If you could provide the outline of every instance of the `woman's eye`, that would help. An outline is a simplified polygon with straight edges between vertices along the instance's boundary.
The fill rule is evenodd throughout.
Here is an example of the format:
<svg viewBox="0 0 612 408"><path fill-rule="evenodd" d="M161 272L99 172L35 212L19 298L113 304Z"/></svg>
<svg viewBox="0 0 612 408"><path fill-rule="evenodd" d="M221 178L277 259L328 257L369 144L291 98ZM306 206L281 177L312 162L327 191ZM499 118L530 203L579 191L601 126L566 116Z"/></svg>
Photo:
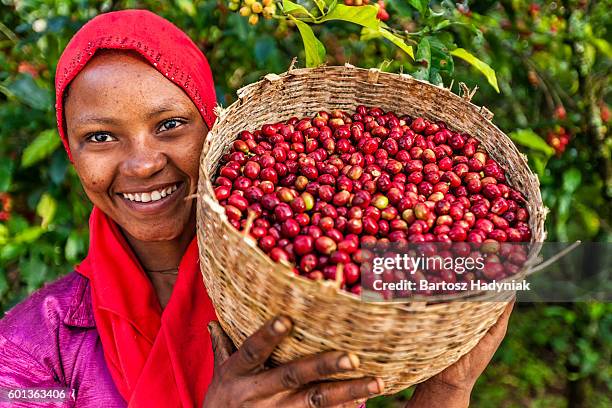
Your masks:
<svg viewBox="0 0 612 408"><path fill-rule="evenodd" d="M183 122L177 119L171 119L164 121L160 127L160 131L167 131L178 127L182 125L184 123Z"/></svg>
<svg viewBox="0 0 612 408"><path fill-rule="evenodd" d="M96 133L87 137L87 140L92 142L95 143L101 143L113 141L115 140L112 136L106 133Z"/></svg>

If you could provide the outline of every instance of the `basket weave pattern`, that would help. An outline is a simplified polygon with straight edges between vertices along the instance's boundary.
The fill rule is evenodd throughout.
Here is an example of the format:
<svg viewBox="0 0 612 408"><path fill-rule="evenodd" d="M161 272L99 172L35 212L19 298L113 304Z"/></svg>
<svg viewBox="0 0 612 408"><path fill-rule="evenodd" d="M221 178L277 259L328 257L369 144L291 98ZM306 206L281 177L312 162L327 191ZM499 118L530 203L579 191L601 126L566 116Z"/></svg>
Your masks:
<svg viewBox="0 0 612 408"><path fill-rule="evenodd" d="M527 196L533 242L541 242L545 239L544 222L545 215L537 178L529 169L526 161L510 140L481 113L481 109L447 90L409 77L347 66L291 70L279 76L273 74L238 91L238 100L220 113L213 130L209 133L201 156L197 214L201 269L206 287L225 331L238 346L268 319L279 313L287 314L294 322L294 332L274 352L271 363L276 364L326 350L350 351L358 355L362 364L356 372L335 377L344 378L366 375L377 376L386 381L385 393L391 394L431 377L450 365L474 347L501 314L511 295L505 294L477 294L468 301L389 303L368 303L354 295L338 290L327 282L317 282L294 276L289 267L274 262L228 223L223 209L216 200L211 182L223 154L227 152L241 130L254 130L266 123L274 123L296 117L312 116L321 110L340 109L353 112L358 105L377 106L400 115L422 116L427 119L445 121L451 129L467 133L479 140L487 151L506 171L509 183ZM530 259L538 255L532 251Z"/></svg>

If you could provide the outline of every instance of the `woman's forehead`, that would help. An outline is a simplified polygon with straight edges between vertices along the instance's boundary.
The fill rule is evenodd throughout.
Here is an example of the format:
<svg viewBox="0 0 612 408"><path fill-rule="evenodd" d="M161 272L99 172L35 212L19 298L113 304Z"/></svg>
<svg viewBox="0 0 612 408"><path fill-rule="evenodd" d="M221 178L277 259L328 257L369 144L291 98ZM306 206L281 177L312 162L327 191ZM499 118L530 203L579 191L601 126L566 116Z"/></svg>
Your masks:
<svg viewBox="0 0 612 408"><path fill-rule="evenodd" d="M93 109L100 109L101 105L111 109L117 110L125 108L126 104L135 108L144 106L158 112L163 106L182 105L187 104L195 106L186 93L180 88L161 74L143 58L136 53L110 50L105 50L98 55L95 55L71 83L69 95L66 102L70 105L69 101L76 101L80 109L88 105ZM70 110L68 105L66 109Z"/></svg>
<svg viewBox="0 0 612 408"><path fill-rule="evenodd" d="M102 50L97 52L73 80L71 84L71 88L75 83L82 82L84 78L90 81L103 80L107 80L109 75L117 77L114 85L119 86L131 85L129 83L122 83L121 79L128 79L131 75L135 81L143 75L160 79L160 82L166 82L171 85L173 83L162 76L149 62L136 52L130 51L106 50Z"/></svg>

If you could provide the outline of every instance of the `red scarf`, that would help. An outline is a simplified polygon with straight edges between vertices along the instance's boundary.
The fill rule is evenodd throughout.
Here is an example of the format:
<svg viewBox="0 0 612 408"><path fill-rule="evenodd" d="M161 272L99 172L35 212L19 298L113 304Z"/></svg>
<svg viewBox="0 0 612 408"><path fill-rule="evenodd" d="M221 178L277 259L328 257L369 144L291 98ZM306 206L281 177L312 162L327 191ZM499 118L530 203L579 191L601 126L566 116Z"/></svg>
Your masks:
<svg viewBox="0 0 612 408"><path fill-rule="evenodd" d="M87 258L77 267L77 271L89 279L92 292L93 314L103 347L106 362L116 386L130 407L200 407L213 374L214 359L207 324L216 318L213 306L206 292L199 268L197 243L194 238L180 262L178 277L168 304L163 312L152 285L115 223L100 210L94 207L90 220L90 246ZM58 63L56 74L56 107L59 133L70 158L70 151L63 124L63 94L67 87L98 49L135 50L171 81L183 89L197 107L209 128L214 124L215 90L208 62L196 45L180 30L166 20L148 11L126 10L99 15L90 21L77 32L65 49Z"/></svg>
<svg viewBox="0 0 612 408"><path fill-rule="evenodd" d="M95 207L90 218L90 246L87 258L77 267L77 271L90 280L94 316L103 347L106 361L114 382L130 407L198 407L202 405L206 389L212 378L214 362L209 334L206 327L211 320L216 320L214 309L205 289L199 267L198 249L196 239L192 241L180 262L178 276L169 302L162 312L155 290L115 223Z"/></svg>

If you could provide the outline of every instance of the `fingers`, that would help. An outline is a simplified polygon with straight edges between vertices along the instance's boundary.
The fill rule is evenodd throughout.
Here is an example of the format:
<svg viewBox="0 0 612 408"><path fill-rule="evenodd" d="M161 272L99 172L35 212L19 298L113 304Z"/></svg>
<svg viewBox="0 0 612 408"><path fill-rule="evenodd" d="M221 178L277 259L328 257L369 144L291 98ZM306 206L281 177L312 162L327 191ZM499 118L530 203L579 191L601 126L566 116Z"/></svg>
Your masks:
<svg viewBox="0 0 612 408"><path fill-rule="evenodd" d="M312 382L323 380L334 374L353 370L359 367L359 359L355 354L336 351L318 354L293 361L276 368L262 372L258 375L262 390L266 390L267 395L273 395L283 391L297 389Z"/></svg>
<svg viewBox="0 0 612 408"><path fill-rule="evenodd" d="M472 368L471 369L477 372L475 379L480 375L490 361L503 340L507 330L509 318L515 302L514 298L506 307L496 322L487 332L472 351L462 358L462 360L471 361Z"/></svg>
<svg viewBox="0 0 612 408"><path fill-rule="evenodd" d="M286 405L293 407L304 407L309 408L332 407L344 404L353 403L359 400L371 397L382 393L384 389L384 384L382 380L371 378L364 378L360 379L334 382L326 382L314 385L292 395Z"/></svg>
<svg viewBox="0 0 612 408"><path fill-rule="evenodd" d="M222 364L233 354L234 346L231 340L225 333L220 325L217 321L211 321L208 325L208 329L210 333L211 337L212 346L214 354L215 360L215 368Z"/></svg>
<svg viewBox="0 0 612 408"><path fill-rule="evenodd" d="M292 327L292 323L287 317L281 316L277 316L267 322L255 333L245 340L241 347L231 356L227 363L228 369L237 374L246 374L258 369L263 365L277 345L289 334Z"/></svg>
<svg viewBox="0 0 612 408"><path fill-rule="evenodd" d="M494 352L498 348L506 334L509 320L512 311L515 303L516 299L513 299L506 307L503 312L500 316L497 321L488 331L483 339L492 350Z"/></svg>

